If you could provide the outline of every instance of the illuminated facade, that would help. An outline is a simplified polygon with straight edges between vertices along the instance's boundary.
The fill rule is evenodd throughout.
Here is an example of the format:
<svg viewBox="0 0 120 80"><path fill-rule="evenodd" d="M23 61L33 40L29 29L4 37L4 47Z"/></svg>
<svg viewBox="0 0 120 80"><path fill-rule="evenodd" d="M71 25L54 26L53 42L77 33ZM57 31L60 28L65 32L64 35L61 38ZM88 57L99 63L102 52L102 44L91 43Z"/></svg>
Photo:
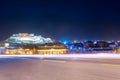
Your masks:
<svg viewBox="0 0 120 80"><path fill-rule="evenodd" d="M40 36L36 36L33 34L24 33L20 33L18 34L14 34L3 43L5 48L4 53L7 54L12 54L10 55L15 54L20 54L18 55L23 54L63 54L67 53L67 49L64 44L57 42L52 41L50 38L45 38L39 35Z"/></svg>
<svg viewBox="0 0 120 80"><path fill-rule="evenodd" d="M6 54L11 54L9 55L16 54L33 54L33 51L29 49L6 49L5 55Z"/></svg>
<svg viewBox="0 0 120 80"><path fill-rule="evenodd" d="M16 54L20 55L29 54L63 54L67 53L68 50L66 49L52 49L38 50L34 50L36 51L29 49L6 49L5 55L6 54L10 54L8 55Z"/></svg>
<svg viewBox="0 0 120 80"><path fill-rule="evenodd" d="M54 42L50 39L52 38L45 38L40 35L37 36L33 34L24 33L20 33L18 34L14 34L9 38L6 40L6 42L11 43L17 43L22 44L20 43L34 44L42 44Z"/></svg>
<svg viewBox="0 0 120 80"><path fill-rule="evenodd" d="M64 54L68 52L68 49L67 51L66 46L60 43L55 43L54 41L54 43L40 44L29 44L25 45L27 44L23 45L25 44L19 45L21 44L16 45L16 47L7 47L5 51L5 54L12 54L10 55L15 54Z"/></svg>
<svg viewBox="0 0 120 80"><path fill-rule="evenodd" d="M37 50L38 52L38 54L64 54L68 52L68 50L66 49L48 49L44 50Z"/></svg>

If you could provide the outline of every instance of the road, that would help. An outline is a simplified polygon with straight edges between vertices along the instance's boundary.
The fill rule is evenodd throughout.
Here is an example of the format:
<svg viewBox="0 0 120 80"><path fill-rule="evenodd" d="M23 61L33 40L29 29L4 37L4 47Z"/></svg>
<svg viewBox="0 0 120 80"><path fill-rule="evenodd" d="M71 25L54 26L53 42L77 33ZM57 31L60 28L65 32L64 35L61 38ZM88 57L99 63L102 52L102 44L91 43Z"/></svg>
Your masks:
<svg viewBox="0 0 120 80"><path fill-rule="evenodd" d="M58 60L40 59L32 59L28 58L30 59L0 59L0 80L120 80L120 60L116 60L106 59L103 60L99 59L91 59L67 60Z"/></svg>

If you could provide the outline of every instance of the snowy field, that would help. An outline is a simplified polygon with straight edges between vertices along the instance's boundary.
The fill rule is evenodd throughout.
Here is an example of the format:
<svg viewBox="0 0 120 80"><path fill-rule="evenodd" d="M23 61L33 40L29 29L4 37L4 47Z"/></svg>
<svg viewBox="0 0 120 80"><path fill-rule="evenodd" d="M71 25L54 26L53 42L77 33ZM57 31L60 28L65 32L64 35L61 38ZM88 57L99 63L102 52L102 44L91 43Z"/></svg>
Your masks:
<svg viewBox="0 0 120 80"><path fill-rule="evenodd" d="M65 54L59 55L61 54L57 55L52 54L48 55L49 54L43 55L0 55L0 58L39 58L43 59L46 58L50 58L55 59L53 58L58 59L67 59L72 58L70 59L74 58L78 59L76 58L99 58L112 59L120 59L120 54L114 53L97 53L95 54Z"/></svg>

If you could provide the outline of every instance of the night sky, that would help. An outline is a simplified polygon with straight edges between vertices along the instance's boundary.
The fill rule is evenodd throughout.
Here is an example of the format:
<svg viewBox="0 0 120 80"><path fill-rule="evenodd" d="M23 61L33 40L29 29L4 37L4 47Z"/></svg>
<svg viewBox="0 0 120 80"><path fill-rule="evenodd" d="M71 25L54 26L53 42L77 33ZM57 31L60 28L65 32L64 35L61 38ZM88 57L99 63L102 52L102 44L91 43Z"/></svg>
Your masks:
<svg viewBox="0 0 120 80"><path fill-rule="evenodd" d="M65 40L63 39L72 40L76 39L79 40L90 40L103 39L108 40L112 39L113 40L120 39L120 1L118 0L119 1L112 0L114 1L106 0L93 0L95 1L89 0L43 0L2 0L0 2L0 40L3 40L7 38L13 34L14 33L24 32L31 33L39 34L45 37L49 37L53 39L60 40Z"/></svg>

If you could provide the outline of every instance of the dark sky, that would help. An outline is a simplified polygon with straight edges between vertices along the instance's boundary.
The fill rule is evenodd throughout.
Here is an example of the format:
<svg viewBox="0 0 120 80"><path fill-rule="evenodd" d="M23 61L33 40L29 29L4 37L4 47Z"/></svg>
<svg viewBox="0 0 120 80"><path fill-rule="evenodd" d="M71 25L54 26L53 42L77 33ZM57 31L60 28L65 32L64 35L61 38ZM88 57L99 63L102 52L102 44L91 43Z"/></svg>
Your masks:
<svg viewBox="0 0 120 80"><path fill-rule="evenodd" d="M81 40L88 39L86 40L105 39L120 39L120 1L118 0L119 1L112 0L114 1L106 0L42 0L2 0L0 2L0 40L6 39L8 37L14 33L25 32L30 33L41 34L41 35L46 37L50 37L54 39L68 39L72 40L77 39Z"/></svg>

